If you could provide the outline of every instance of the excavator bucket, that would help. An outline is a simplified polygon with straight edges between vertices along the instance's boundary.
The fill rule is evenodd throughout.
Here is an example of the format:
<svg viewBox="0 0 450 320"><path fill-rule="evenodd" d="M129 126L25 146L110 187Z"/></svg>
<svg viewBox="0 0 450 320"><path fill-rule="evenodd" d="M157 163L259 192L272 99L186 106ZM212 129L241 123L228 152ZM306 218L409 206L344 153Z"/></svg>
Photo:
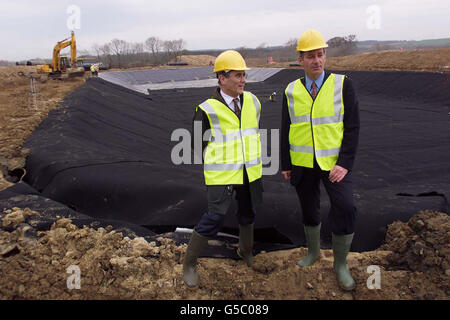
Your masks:
<svg viewBox="0 0 450 320"><path fill-rule="evenodd" d="M72 68L68 68L66 72L67 73L69 78L77 77L82 76L84 75L85 71L83 67L76 67Z"/></svg>

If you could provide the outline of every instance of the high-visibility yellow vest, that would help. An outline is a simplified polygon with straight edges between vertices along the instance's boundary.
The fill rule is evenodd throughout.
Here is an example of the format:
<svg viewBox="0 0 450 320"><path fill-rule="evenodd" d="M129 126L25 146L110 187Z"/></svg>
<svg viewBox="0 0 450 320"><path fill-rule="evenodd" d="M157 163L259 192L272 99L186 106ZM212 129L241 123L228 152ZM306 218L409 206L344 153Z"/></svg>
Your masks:
<svg viewBox="0 0 450 320"><path fill-rule="evenodd" d="M290 83L285 90L291 123L289 133L289 137L291 162L293 165L313 168L314 155L321 169L327 171L331 170L337 161L343 137L343 128L344 108L342 95L344 75L334 74L330 74L322 86L314 100L299 78Z"/></svg>
<svg viewBox="0 0 450 320"><path fill-rule="evenodd" d="M262 177L262 170L261 147L259 127L259 121L261 110L261 105L256 96L249 92L244 92L241 104L241 122L235 113L227 106L221 102L215 99L208 99L197 107L204 111L208 117L211 129L205 135L209 134L209 139L204 156L204 173L206 185L220 185L243 184L244 170L246 170L248 177L249 183Z"/></svg>

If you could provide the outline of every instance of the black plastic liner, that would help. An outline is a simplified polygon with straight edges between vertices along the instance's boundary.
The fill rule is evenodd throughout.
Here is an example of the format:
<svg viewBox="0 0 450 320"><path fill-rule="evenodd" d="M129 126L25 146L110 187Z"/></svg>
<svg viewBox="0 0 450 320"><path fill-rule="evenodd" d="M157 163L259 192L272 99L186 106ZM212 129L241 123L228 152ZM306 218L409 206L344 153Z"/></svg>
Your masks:
<svg viewBox="0 0 450 320"><path fill-rule="evenodd" d="M188 243L190 239L190 233L193 230L179 230L171 231L172 228L162 227L155 227L153 231L144 227L124 221L116 220L94 218L80 213L73 210L67 206L42 196L41 194L24 182L19 183L7 189L0 192L0 228L10 232L14 230L2 226L3 211L14 207L23 209L28 208L39 213L39 215L32 215L24 222L33 229L32 234L37 235L37 231L46 231L50 229L53 223L62 218L70 218L73 224L80 228L87 226L96 230L100 228L108 229L110 225L116 233L121 233L131 239L138 237L143 237L146 241L150 242L154 241L158 247L161 243L159 237L170 238L178 245ZM203 249L201 256L206 257L212 257L240 259L236 252L238 245L238 237L222 232L217 235L210 244ZM258 229L257 233L265 234L259 239L268 239L269 242L256 241L254 244L254 255L262 251L270 251L294 248L294 245L286 243L271 243L270 230Z"/></svg>
<svg viewBox="0 0 450 320"><path fill-rule="evenodd" d="M132 238L139 237L143 237L150 241L155 238L157 234L141 226L131 224L124 221L118 221L103 219L98 219L82 214L71 209L65 205L44 197L26 183L21 182L1 192L0 193L0 213L4 210L16 207L23 209L28 208L39 213L39 216L35 215L31 216L26 222L37 231L45 231L50 229L51 225L60 219L65 218L71 219L73 224L79 227L88 226L95 229L111 226L117 232L122 232L124 236Z"/></svg>

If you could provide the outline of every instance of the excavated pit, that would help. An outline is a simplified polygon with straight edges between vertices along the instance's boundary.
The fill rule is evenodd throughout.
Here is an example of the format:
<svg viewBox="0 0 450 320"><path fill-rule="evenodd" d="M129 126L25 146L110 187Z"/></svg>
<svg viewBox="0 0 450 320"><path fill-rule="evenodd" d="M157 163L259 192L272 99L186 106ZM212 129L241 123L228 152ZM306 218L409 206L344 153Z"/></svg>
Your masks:
<svg viewBox="0 0 450 320"><path fill-rule="evenodd" d="M205 192L201 165L174 165L171 160L171 151L178 141L171 141L171 133L178 129L190 130L194 107L211 95L213 88L178 88L148 91L144 94L98 78L93 78L64 99L59 108L52 111L24 145L31 151L27 159L24 187L16 185L0 198L0 209L11 207L11 196L35 194L47 205L50 199L70 209L72 214L81 214L93 220L131 224L145 236L152 236L163 231L175 231L176 227L193 228L206 209ZM355 84L360 103L361 121L360 145L353 173L356 204L358 211L355 236L352 250L361 252L378 248L384 242L387 225L395 221L407 221L420 210L449 212L447 199L450 189L448 114L450 110L449 75L427 73L346 71ZM305 245L299 204L292 187L277 174L264 176L264 202L257 215L256 227L257 252ZM264 81L248 83L246 89L257 95L262 103L261 127L269 132L265 143L271 151L273 134L279 128L281 115L281 98L287 83L302 75L303 71L286 69L261 77ZM331 233L327 218L329 203L322 189L322 244L325 249L330 247ZM231 237L224 240L221 254L216 247L204 255L237 257L226 243L236 241ZM182 82L193 75L201 80L210 68L197 68L196 73L190 74L188 69L183 69L175 80ZM233 235L237 235L237 223L233 213L229 212L222 231ZM137 79L133 85L142 85L144 74L122 72L121 79ZM265 168L277 164L275 150L264 158ZM172 237L182 242L189 237L185 234L172 233ZM173 70L162 70L169 74L165 79L159 74L160 83L173 76ZM277 102L269 101L269 96L276 91ZM26 204L34 210L45 205ZM25 207L20 202L13 202L16 207Z"/></svg>

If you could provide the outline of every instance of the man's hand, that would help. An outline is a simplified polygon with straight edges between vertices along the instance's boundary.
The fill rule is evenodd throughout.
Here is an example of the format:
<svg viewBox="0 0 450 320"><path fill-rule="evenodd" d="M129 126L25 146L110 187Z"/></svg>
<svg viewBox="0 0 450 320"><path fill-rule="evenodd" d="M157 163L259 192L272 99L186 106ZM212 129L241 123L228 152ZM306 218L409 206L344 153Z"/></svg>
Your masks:
<svg viewBox="0 0 450 320"><path fill-rule="evenodd" d="M291 177L291 170L287 171L282 171L282 175L284 176L285 180L289 180Z"/></svg>
<svg viewBox="0 0 450 320"><path fill-rule="evenodd" d="M336 165L331 169L329 176L329 180L333 183L342 181L348 172L348 170L340 166Z"/></svg>

